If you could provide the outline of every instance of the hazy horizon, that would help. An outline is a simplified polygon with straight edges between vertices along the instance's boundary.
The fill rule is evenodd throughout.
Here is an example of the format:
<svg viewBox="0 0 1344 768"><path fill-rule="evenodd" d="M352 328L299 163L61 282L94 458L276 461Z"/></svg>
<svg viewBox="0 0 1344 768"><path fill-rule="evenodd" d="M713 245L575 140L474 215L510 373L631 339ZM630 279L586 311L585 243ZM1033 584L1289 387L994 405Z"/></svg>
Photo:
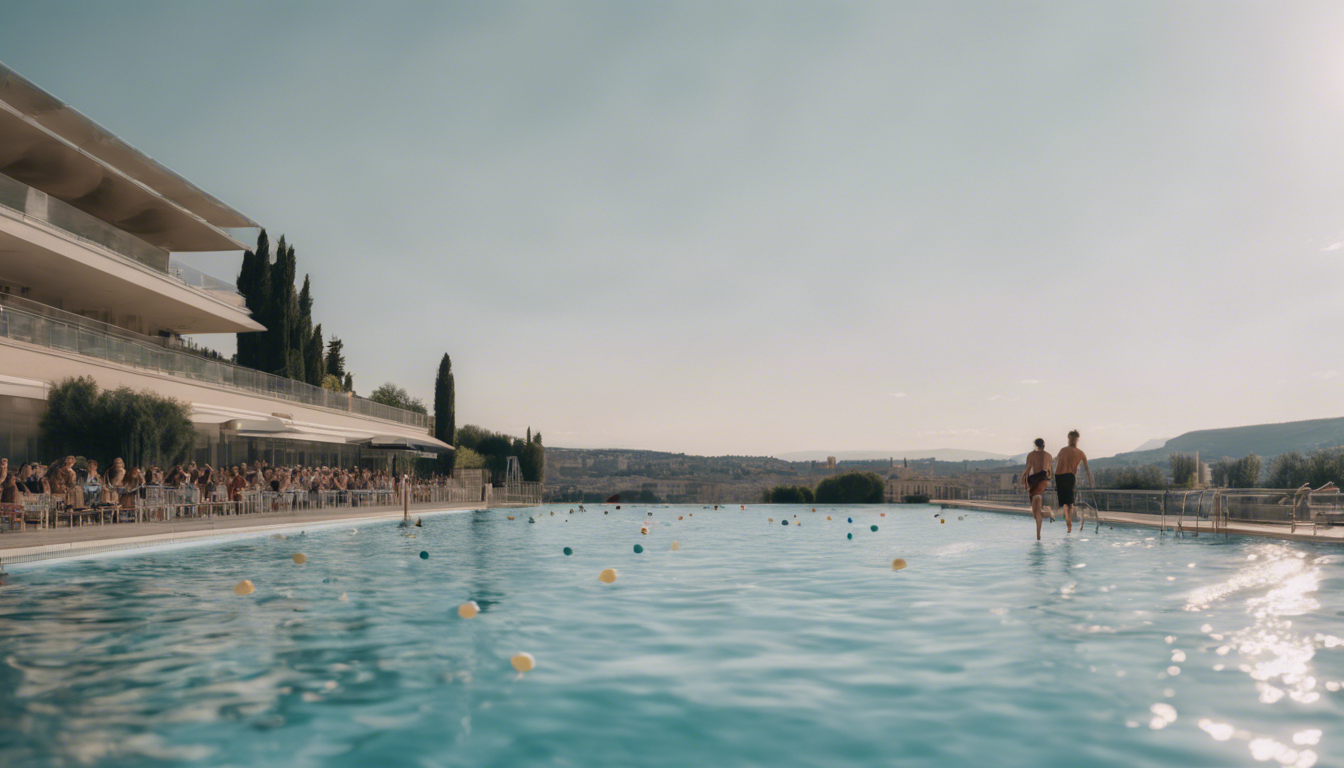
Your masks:
<svg viewBox="0 0 1344 768"><path fill-rule="evenodd" d="M53 2L7 8L0 60L296 246L300 274L312 274L316 321L342 340L361 395L390 380L429 402L439 355L451 353L458 381L458 421L520 434L529 426L554 446L640 448L697 454L779 455L829 445L866 452L908 444L1020 455L1038 435L1057 445L1073 427L1097 457L1191 430L1337 416L1343 364L1333 362L1344 259L1344 6L1327 4L793 4L637 3L367 4L337 0L267 5ZM233 281L239 254L184 259Z"/></svg>

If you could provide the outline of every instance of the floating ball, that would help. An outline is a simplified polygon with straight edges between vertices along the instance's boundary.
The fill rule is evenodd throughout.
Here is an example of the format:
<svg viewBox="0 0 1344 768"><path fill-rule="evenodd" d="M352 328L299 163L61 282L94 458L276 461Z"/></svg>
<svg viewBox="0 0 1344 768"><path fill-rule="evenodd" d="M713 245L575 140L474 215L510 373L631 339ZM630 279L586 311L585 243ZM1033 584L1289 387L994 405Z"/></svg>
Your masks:
<svg viewBox="0 0 1344 768"><path fill-rule="evenodd" d="M787 520L782 520L781 523L785 526L789 525L789 521Z"/></svg>
<svg viewBox="0 0 1344 768"><path fill-rule="evenodd" d="M899 570L903 569L907 567L907 562L901 558L897 558L892 561L892 566L893 570Z"/></svg>
<svg viewBox="0 0 1344 768"><path fill-rule="evenodd" d="M833 519L828 515L826 519L829 520Z"/></svg>
<svg viewBox="0 0 1344 768"><path fill-rule="evenodd" d="M554 516L554 511L551 511L550 514L552 516Z"/></svg>
<svg viewBox="0 0 1344 768"><path fill-rule="evenodd" d="M459 617L466 619L474 618L479 612L479 605L474 601L469 601L460 605L457 610Z"/></svg>
<svg viewBox="0 0 1344 768"><path fill-rule="evenodd" d="M644 549L642 545L638 544L634 544L633 551L637 554L643 553Z"/></svg>
<svg viewBox="0 0 1344 768"><path fill-rule="evenodd" d="M429 553L426 551L421 551L419 554L420 559L425 560L429 559Z"/></svg>
<svg viewBox="0 0 1344 768"><path fill-rule="evenodd" d="M292 557L294 563L298 564L302 564L306 563L306 555L302 553L295 553Z"/></svg>
<svg viewBox="0 0 1344 768"><path fill-rule="evenodd" d="M851 516L850 518L847 518L847 522L850 523L854 522L853 521Z"/></svg>
<svg viewBox="0 0 1344 768"><path fill-rule="evenodd" d="M940 519L940 524L945 524L946 520L944 519Z"/></svg>
<svg viewBox="0 0 1344 768"><path fill-rule="evenodd" d="M514 516L513 516L507 516L507 519L511 521L516 519L515 518Z"/></svg>
<svg viewBox="0 0 1344 768"><path fill-rule="evenodd" d="M671 545L670 550L673 551L680 551L681 547L678 541L674 540Z"/></svg>
<svg viewBox="0 0 1344 768"><path fill-rule="evenodd" d="M872 532L876 532L878 531L878 527L877 525L873 525L869 527Z"/></svg>
<svg viewBox="0 0 1344 768"><path fill-rule="evenodd" d="M344 592L338 597L338 601L343 602L348 602L348 594Z"/></svg>
<svg viewBox="0 0 1344 768"><path fill-rule="evenodd" d="M679 516L678 519L679 521L684 519L683 516Z"/></svg>
<svg viewBox="0 0 1344 768"><path fill-rule="evenodd" d="M511 662L514 669L521 673L532 670L535 666L535 659L531 654L523 652L512 657Z"/></svg>
<svg viewBox="0 0 1344 768"><path fill-rule="evenodd" d="M573 554L572 548L568 547L564 547L562 551L565 556L569 556Z"/></svg>
<svg viewBox="0 0 1344 768"><path fill-rule="evenodd" d="M852 532L847 534L847 539L852 540L853 536Z"/></svg>
<svg viewBox="0 0 1344 768"><path fill-rule="evenodd" d="M881 518L882 517L885 517L885 513L880 513Z"/></svg>
<svg viewBox="0 0 1344 768"><path fill-rule="evenodd" d="M603 583L610 584L617 580L617 570L610 568L608 568L601 571L598 578Z"/></svg>
<svg viewBox="0 0 1344 768"><path fill-rule="evenodd" d="M768 518L768 522L773 523L773 518Z"/></svg>
<svg viewBox="0 0 1344 768"><path fill-rule="evenodd" d="M249 580L243 580L236 585L233 589L234 592L239 595L249 595L255 592L255 585Z"/></svg>

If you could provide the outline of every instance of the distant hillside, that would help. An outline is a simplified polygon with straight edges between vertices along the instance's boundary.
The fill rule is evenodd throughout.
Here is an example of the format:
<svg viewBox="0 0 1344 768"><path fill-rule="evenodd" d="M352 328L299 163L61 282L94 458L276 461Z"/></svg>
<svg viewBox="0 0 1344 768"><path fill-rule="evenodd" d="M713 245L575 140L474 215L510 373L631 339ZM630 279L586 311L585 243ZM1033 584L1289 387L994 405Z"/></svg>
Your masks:
<svg viewBox="0 0 1344 768"><path fill-rule="evenodd" d="M1009 456L982 451L955 449L924 449L920 450L866 451L808 451L777 454L776 458L788 461L824 461L832 455L839 461L872 461L893 458L899 461L903 459L933 459L950 462L994 460L1008 460Z"/></svg>
<svg viewBox="0 0 1344 768"><path fill-rule="evenodd" d="M1093 462L1097 466L1165 463L1172 452L1192 453L1197 451L1205 461L1223 458L1236 458L1253 453L1267 459L1283 453L1344 445L1344 418L1331 418L1261 425L1193 431L1168 440L1161 448L1123 453Z"/></svg>
<svg viewBox="0 0 1344 768"><path fill-rule="evenodd" d="M1164 448L1171 438L1155 438L1147 441L1133 450L1133 452L1140 452Z"/></svg>

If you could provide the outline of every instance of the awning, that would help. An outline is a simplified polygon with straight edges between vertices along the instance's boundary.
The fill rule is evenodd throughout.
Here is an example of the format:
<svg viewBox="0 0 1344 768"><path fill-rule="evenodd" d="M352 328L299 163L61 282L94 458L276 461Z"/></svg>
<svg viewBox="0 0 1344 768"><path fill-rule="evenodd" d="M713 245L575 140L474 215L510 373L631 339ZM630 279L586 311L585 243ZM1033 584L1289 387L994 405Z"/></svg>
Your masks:
<svg viewBox="0 0 1344 768"><path fill-rule="evenodd" d="M412 438L401 436L395 436L377 435L364 444L368 447L376 449L407 450L430 452L438 452L455 451L453 447L427 435L420 438Z"/></svg>

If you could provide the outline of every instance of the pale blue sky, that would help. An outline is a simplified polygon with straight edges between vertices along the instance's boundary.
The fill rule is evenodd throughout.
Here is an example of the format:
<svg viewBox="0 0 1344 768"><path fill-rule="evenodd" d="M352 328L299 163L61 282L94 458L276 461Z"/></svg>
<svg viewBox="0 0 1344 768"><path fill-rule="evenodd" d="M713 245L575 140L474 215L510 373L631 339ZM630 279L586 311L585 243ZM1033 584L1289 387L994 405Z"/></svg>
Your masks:
<svg viewBox="0 0 1344 768"><path fill-rule="evenodd" d="M4 2L0 60L298 246L299 271L312 273L323 328L344 338L360 392L391 379L428 399L439 354L452 354L459 382L459 421L519 432L531 424L552 445L730 453L959 447L1019 453L1039 434L1055 445L1075 425L1097 456L1196 428L1340 415L1344 210L1344 6L1331 3L944 3L364 3ZM209 271L233 279L237 257L203 259Z"/></svg>

